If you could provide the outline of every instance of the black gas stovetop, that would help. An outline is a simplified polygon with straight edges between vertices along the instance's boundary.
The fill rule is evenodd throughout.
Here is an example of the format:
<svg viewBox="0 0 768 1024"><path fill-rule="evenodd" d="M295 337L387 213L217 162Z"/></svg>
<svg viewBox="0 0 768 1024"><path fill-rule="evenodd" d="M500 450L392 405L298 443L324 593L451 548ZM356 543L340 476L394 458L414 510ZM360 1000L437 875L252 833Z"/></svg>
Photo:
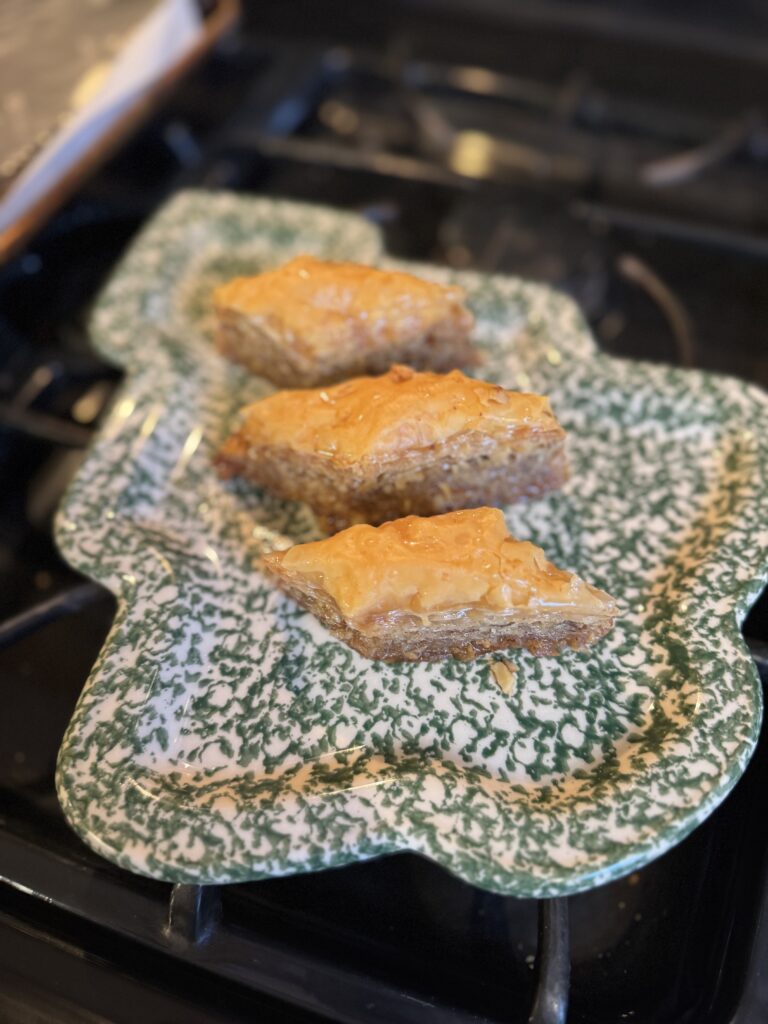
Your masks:
<svg viewBox="0 0 768 1024"><path fill-rule="evenodd" d="M767 823L763 808L768 778L768 741L764 735L746 775L720 809L678 848L624 880L562 902L505 899L475 890L414 855L403 855L311 876L220 888L173 887L130 875L95 856L67 827L57 804L52 775L61 735L115 612L111 595L71 573L54 551L50 518L120 378L91 352L86 327L89 305L131 238L164 199L185 186L221 187L355 208L380 226L394 255L526 275L566 290L580 302L602 347L613 353L722 370L768 386L768 185L768 100L768 46L756 32L730 35L644 17L618 22L607 7L505 6L501 15L487 2L453 15L426 3L410 6L260 5L249 10L245 26L0 274L0 876L0 1021L177 1021L526 1022L602 1023L768 1021ZM745 634L763 672L768 648L768 602L761 601L745 623Z"/></svg>

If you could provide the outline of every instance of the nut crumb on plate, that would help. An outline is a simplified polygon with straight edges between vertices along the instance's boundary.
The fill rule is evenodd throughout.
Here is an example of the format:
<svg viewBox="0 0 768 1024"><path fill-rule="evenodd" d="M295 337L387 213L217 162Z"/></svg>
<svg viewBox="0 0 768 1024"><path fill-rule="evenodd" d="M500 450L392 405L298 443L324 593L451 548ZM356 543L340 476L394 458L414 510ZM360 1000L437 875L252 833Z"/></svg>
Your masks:
<svg viewBox="0 0 768 1024"><path fill-rule="evenodd" d="M510 693L514 685L517 672L517 666L505 659L492 662L490 668L495 680L502 692L506 695Z"/></svg>

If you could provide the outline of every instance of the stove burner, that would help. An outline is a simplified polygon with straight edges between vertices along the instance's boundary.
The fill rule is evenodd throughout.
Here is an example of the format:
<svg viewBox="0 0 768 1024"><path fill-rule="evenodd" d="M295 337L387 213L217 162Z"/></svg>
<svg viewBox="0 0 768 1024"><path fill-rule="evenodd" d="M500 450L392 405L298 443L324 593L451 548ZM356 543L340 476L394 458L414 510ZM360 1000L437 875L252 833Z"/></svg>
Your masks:
<svg viewBox="0 0 768 1024"><path fill-rule="evenodd" d="M634 255L624 253L617 261L618 272L625 279L640 286L656 303L664 314L671 330L677 349L677 358L673 361L684 367L693 367L696 363L696 354L693 324L686 308L674 293L648 265Z"/></svg>

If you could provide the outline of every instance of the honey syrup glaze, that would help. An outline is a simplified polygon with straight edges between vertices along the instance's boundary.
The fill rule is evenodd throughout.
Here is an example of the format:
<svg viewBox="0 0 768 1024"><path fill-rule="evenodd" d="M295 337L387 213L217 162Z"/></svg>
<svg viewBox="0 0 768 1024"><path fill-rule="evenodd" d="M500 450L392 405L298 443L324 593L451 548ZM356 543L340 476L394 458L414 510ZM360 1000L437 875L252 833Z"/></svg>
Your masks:
<svg viewBox="0 0 768 1024"><path fill-rule="evenodd" d="M420 616L470 610L494 615L557 612L572 618L611 618L618 612L615 602L606 594L549 562L540 548L527 541L516 541L508 532L501 510L479 507L430 517L409 516L380 526L356 525L324 540L295 546L280 555L282 570L315 582L333 598L343 616L350 622L360 622L394 611L408 611Z"/></svg>

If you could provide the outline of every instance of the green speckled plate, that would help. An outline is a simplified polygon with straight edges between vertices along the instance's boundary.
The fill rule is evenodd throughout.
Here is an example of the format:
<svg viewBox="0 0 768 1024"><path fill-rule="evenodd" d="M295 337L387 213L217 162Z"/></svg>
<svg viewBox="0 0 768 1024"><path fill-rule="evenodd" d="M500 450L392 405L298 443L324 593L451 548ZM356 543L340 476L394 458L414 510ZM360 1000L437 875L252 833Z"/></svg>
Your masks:
<svg viewBox="0 0 768 1024"><path fill-rule="evenodd" d="M763 583L768 565L768 405L765 395L735 380L606 358L597 352L576 308L560 294L518 280L418 267L418 273L466 286L485 360L481 373L508 386L546 391L569 434L574 478L563 493L505 510L513 533L539 543L556 563L576 571L621 600L618 628L590 651L541 660L514 651L515 685L507 695L495 684L489 662L388 666L358 657L268 585L254 566L265 547L316 536L309 513L246 486L219 482L210 458L242 405L267 389L211 350L209 297L212 285L238 272L274 265L300 251L391 266L375 229L355 216L293 203L196 192L179 195L143 232L97 302L92 333L98 350L127 370L126 382L58 516L58 543L73 566L112 589L119 601L115 624L82 694L59 755L58 791L67 818L89 845L129 870L176 882L229 882L314 870L401 850L419 851L475 885L522 896L570 893L615 878L654 858L701 823L735 784L753 751L762 713L759 681L740 637L739 623Z"/></svg>

